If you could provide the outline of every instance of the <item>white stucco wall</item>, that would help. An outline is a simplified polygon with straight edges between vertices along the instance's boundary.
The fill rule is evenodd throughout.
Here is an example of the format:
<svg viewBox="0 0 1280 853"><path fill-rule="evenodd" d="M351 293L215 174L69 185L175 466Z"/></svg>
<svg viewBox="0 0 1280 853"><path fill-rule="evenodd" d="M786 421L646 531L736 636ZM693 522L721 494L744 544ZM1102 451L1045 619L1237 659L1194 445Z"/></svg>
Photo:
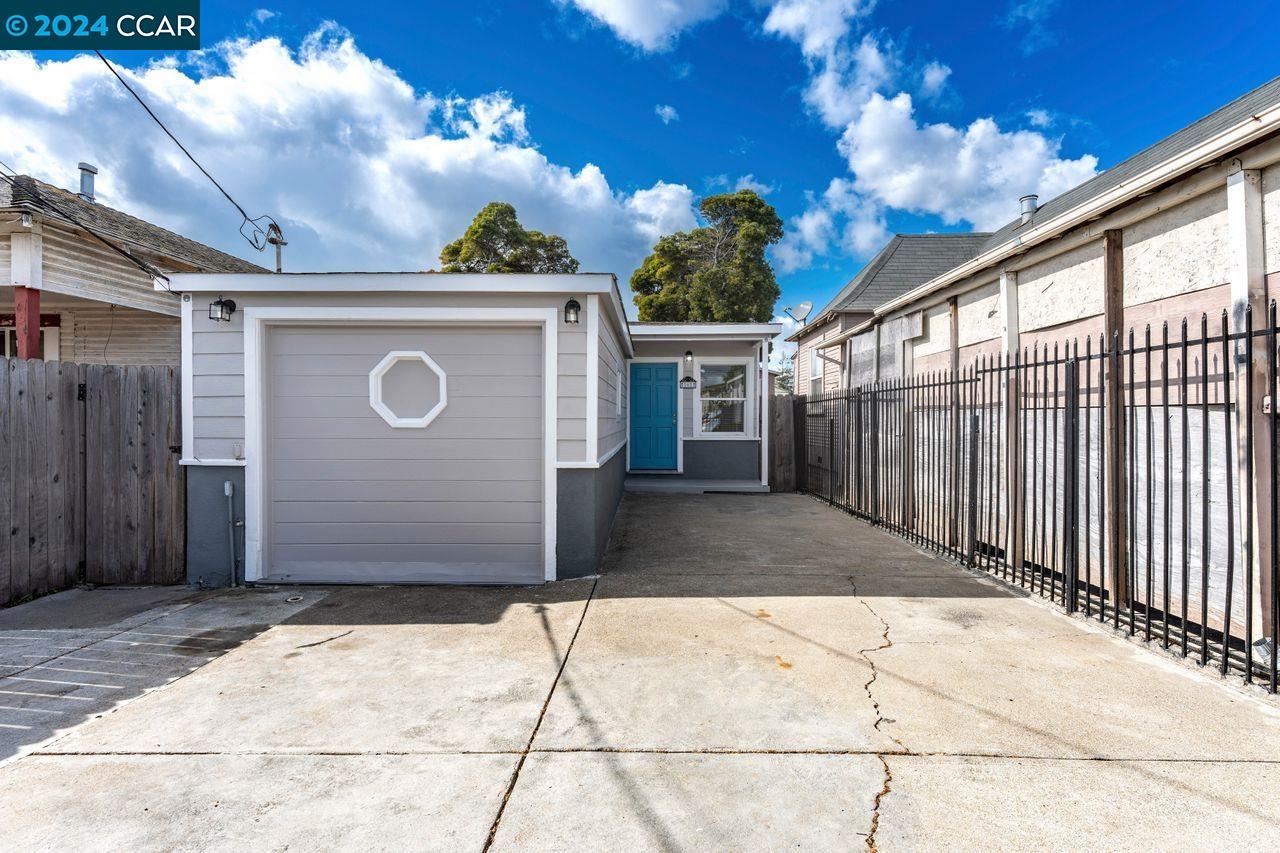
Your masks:
<svg viewBox="0 0 1280 853"><path fill-rule="evenodd" d="M1128 226L1124 230L1125 305L1136 305L1227 283L1230 277L1226 188L1222 188Z"/></svg>
<svg viewBox="0 0 1280 853"><path fill-rule="evenodd" d="M1275 164L1262 170L1262 182L1265 254L1265 272L1270 273L1280 272L1280 164Z"/></svg>
<svg viewBox="0 0 1280 853"><path fill-rule="evenodd" d="M999 281L995 280L960 294L957 298L958 312L958 330L959 346L963 347L1000 337L1003 329L999 306Z"/></svg>
<svg viewBox="0 0 1280 853"><path fill-rule="evenodd" d="M1027 332L1063 324L1104 312L1104 269L1102 241L1095 241L1070 251L1018 270L1019 332ZM995 319L998 336L1001 320L997 310ZM996 286L997 308L999 288L997 281Z"/></svg>

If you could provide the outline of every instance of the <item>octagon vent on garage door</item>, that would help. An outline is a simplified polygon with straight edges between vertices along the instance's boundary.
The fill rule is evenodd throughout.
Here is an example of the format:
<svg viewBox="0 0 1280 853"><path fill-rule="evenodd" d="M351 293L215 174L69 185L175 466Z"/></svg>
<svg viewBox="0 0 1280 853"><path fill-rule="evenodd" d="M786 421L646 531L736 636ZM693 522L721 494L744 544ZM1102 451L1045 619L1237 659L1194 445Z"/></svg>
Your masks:
<svg viewBox="0 0 1280 853"><path fill-rule="evenodd" d="M446 374L431 357L422 351L390 351L369 373L369 404L387 424L394 428L426 428L447 406Z"/></svg>

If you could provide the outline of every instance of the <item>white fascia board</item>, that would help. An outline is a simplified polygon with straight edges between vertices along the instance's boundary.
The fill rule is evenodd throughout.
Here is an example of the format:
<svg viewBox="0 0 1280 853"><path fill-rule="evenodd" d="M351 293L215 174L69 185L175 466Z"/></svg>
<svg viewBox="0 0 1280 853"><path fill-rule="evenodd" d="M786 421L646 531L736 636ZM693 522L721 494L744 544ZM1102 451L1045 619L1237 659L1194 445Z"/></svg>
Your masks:
<svg viewBox="0 0 1280 853"><path fill-rule="evenodd" d="M439 292L572 294L577 293L607 294L616 287L612 273L556 274L462 274L411 272L355 272L321 273L175 273L170 275L169 289L178 292L273 293L316 293Z"/></svg>
<svg viewBox="0 0 1280 853"><path fill-rule="evenodd" d="M1058 236L1095 218L1118 206L1133 200L1182 175L1222 157L1275 131L1280 123L1280 104L1256 115L1177 157L1167 160L1120 184L1105 193L1015 237L1011 240L876 308L876 316L882 316L919 300L949 285L976 274L1033 246ZM1250 159L1245 168L1259 168L1267 163L1254 163Z"/></svg>
<svg viewBox="0 0 1280 853"><path fill-rule="evenodd" d="M629 327L633 337L649 340L684 339L692 337L703 339L720 339L736 337L746 339L758 339L762 337L773 337L781 333L784 328L782 324L756 324L752 323L707 325L694 323L673 325L649 326L642 323L634 323Z"/></svg>

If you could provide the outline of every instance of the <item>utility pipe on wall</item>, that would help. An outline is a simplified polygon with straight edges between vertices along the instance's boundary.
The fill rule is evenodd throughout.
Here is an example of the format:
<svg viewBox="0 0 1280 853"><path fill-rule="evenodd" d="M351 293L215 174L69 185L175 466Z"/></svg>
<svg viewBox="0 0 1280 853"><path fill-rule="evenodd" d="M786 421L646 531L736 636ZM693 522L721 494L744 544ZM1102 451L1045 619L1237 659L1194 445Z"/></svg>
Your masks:
<svg viewBox="0 0 1280 853"><path fill-rule="evenodd" d="M229 542L229 554L230 558L229 569L229 586L233 587L237 586L238 562L236 544L236 524L234 506L234 484L229 480L224 482L224 494L226 498L227 514L227 523Z"/></svg>

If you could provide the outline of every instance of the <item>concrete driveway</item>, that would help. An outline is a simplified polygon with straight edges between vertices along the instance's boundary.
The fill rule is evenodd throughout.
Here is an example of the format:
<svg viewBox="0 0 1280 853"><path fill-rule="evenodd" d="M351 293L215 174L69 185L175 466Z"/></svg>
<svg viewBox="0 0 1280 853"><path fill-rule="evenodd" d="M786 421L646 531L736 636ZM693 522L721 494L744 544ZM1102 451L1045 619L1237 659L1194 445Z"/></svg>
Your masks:
<svg viewBox="0 0 1280 853"><path fill-rule="evenodd" d="M536 588L261 589L197 595L181 590L134 592L98 591L58 596L0 614L0 732L0 850L334 849L881 849L1274 849L1280 842L1280 712L1277 705L1015 594L799 495L632 496L626 496L603 577Z"/></svg>

